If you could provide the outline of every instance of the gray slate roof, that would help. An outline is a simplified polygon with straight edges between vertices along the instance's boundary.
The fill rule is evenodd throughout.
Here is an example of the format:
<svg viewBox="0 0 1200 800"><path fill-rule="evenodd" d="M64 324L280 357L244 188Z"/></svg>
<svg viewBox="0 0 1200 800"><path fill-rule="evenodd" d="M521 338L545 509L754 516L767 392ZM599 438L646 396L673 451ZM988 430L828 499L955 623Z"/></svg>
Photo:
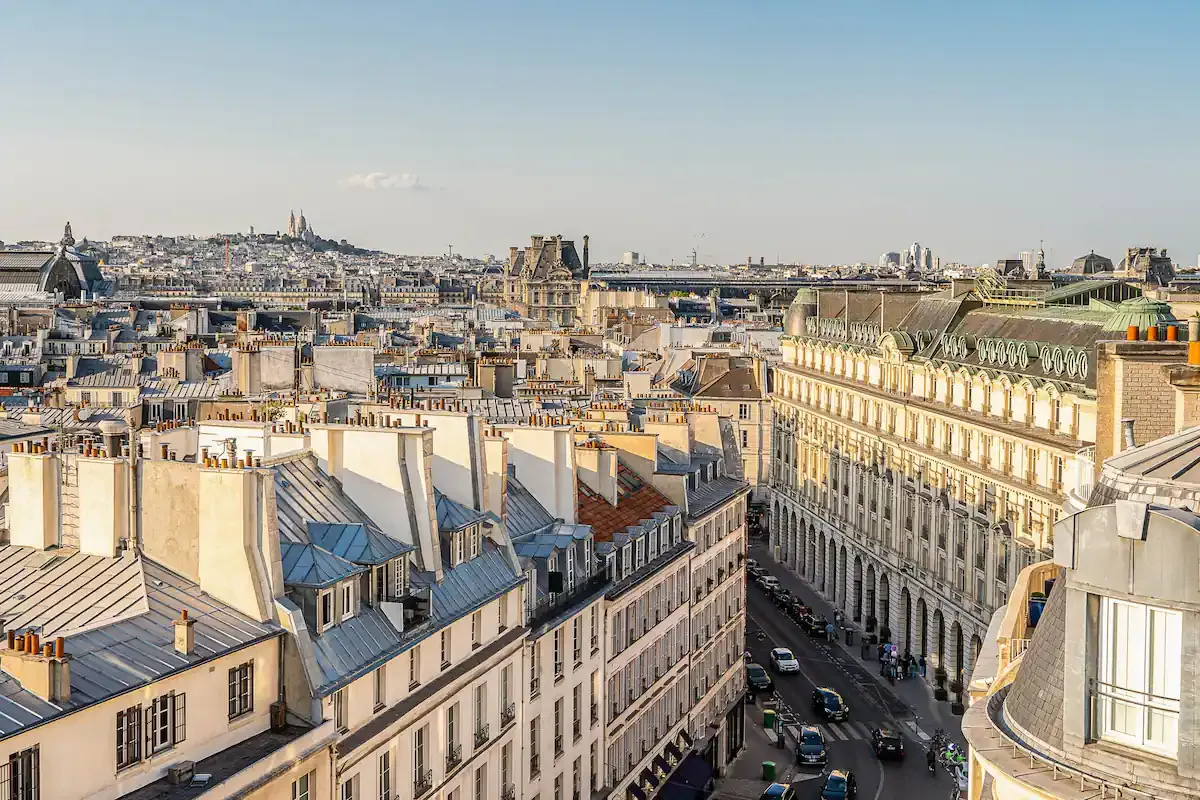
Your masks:
<svg viewBox="0 0 1200 800"><path fill-rule="evenodd" d="M279 530L283 541L309 542L308 521L359 523L372 531L382 533L364 512L337 486L336 481L319 470L314 456L308 454L273 465Z"/></svg>
<svg viewBox="0 0 1200 800"><path fill-rule="evenodd" d="M355 564L380 564L416 549L412 546L370 529L361 523L339 523L310 521L306 527L310 540L316 545L332 554Z"/></svg>
<svg viewBox="0 0 1200 800"><path fill-rule="evenodd" d="M1058 749L1063 745L1064 656L1067 645L1066 628L1066 592L1057 587L1051 591L1038 624L1004 704L1005 714L1039 741Z"/></svg>
<svg viewBox="0 0 1200 800"><path fill-rule="evenodd" d="M509 474L507 484L507 517L506 526L511 538L515 539L524 535L548 529L556 521L514 475Z"/></svg>
<svg viewBox="0 0 1200 800"><path fill-rule="evenodd" d="M443 494L435 488L434 492L438 527L441 532L453 532L461 530L485 519L485 515L474 509L466 507Z"/></svg>
<svg viewBox="0 0 1200 800"><path fill-rule="evenodd" d="M366 567L358 566L325 550L310 543L280 542L283 578L286 585L318 589L326 587L366 571Z"/></svg>
<svg viewBox="0 0 1200 800"><path fill-rule="evenodd" d="M728 476L722 476L709 481L701 482L696 490L687 490L689 516L695 517L706 513L749 485L745 482Z"/></svg>
<svg viewBox="0 0 1200 800"><path fill-rule="evenodd" d="M271 623L259 623L205 594L194 583L149 560L89 556L70 550L41 552L32 548L0 545L0 615L17 631L38 630L43 640L65 635L67 653L71 655L71 701L62 707L44 701L22 688L16 680L0 672L0 738L137 688L215 657L281 634L282 629ZM173 622L184 608L195 622L195 649L189 657L175 652Z"/></svg>

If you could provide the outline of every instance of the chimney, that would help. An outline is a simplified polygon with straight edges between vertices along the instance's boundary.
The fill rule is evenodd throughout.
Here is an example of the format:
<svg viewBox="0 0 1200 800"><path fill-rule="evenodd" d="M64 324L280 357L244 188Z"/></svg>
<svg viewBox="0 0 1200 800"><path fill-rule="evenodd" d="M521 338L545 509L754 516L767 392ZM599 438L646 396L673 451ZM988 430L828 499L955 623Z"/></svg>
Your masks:
<svg viewBox="0 0 1200 800"><path fill-rule="evenodd" d="M18 681L23 688L48 702L61 705L70 700L70 673L69 666L70 656L65 653L65 640L60 636L52 643L39 644L37 635L31 632L19 637L10 631L8 638L8 645L0 654L0 669Z"/></svg>
<svg viewBox="0 0 1200 800"><path fill-rule="evenodd" d="M589 236L585 234L583 237L583 247L582 262L584 275L587 275L589 268Z"/></svg>
<svg viewBox="0 0 1200 800"><path fill-rule="evenodd" d="M1200 312L1188 319L1188 365L1200 365Z"/></svg>
<svg viewBox="0 0 1200 800"><path fill-rule="evenodd" d="M1130 449L1136 447L1134 430L1135 420L1131 418L1122 418L1121 425L1124 445L1123 449Z"/></svg>
<svg viewBox="0 0 1200 800"><path fill-rule="evenodd" d="M189 618L187 609L182 609L180 618L173 621L174 633L174 644L176 652L185 656L193 655L194 648L194 620Z"/></svg>

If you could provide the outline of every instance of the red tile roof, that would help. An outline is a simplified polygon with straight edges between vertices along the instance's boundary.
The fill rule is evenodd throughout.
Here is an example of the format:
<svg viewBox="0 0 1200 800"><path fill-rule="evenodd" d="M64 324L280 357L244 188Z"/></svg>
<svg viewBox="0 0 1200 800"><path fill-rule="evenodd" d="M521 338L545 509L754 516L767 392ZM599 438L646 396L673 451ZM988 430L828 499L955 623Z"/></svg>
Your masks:
<svg viewBox="0 0 1200 800"><path fill-rule="evenodd" d="M653 519L654 512L661 511L672 504L669 498L644 481L631 469L618 460L618 503L614 506L580 481L577 493L577 523L591 526L596 541L611 541L614 533L621 532L645 519Z"/></svg>

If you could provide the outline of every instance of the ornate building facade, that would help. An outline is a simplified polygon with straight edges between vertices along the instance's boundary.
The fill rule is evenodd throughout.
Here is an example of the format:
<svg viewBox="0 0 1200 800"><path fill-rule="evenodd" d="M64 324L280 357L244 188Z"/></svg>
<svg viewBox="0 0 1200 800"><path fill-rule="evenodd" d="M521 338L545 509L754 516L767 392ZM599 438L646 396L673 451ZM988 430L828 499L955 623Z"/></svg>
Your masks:
<svg viewBox="0 0 1200 800"><path fill-rule="evenodd" d="M563 239L561 235L550 237L534 235L528 248L523 250L515 246L510 248L508 269L505 276L505 305L526 317L567 326L573 326L577 320L576 310L582 283L586 281L589 273L588 258L588 236L583 237L582 259L576 249L573 241Z"/></svg>
<svg viewBox="0 0 1200 800"><path fill-rule="evenodd" d="M1111 281L1060 287L1034 297L1018 289L984 302L968 283L939 293L808 291L791 308L774 382L771 547L776 556L815 585L857 626L885 634L904 651L927 656L931 678L939 666L965 683L995 610L1006 605L1015 578L1025 566L1049 557L1053 526L1067 503L1082 508L1092 485L1097 424L1097 340L1124 338L1127 324L1145 327L1174 322L1165 306L1149 308L1134 286Z"/></svg>

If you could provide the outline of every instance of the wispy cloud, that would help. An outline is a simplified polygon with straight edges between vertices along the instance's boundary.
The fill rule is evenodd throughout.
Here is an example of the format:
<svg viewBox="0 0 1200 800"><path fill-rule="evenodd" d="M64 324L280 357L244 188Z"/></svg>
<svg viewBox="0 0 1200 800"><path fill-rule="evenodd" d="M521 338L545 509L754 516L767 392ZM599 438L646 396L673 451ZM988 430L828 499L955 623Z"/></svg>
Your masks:
<svg viewBox="0 0 1200 800"><path fill-rule="evenodd" d="M420 191L427 190L429 187L422 183L419 176L409 173L368 172L370 173L355 173L340 181L341 185L351 188L374 190L401 190Z"/></svg>

